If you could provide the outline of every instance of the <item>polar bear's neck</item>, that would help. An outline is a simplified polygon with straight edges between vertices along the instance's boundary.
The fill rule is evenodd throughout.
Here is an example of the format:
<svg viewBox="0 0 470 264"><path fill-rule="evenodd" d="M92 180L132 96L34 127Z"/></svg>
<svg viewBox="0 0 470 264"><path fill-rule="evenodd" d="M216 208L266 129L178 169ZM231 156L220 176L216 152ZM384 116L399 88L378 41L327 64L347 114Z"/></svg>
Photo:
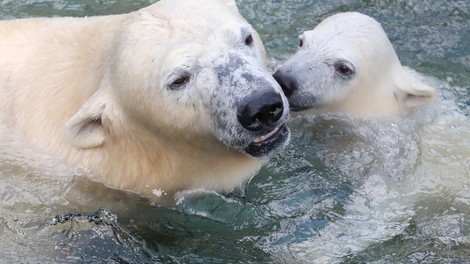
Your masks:
<svg viewBox="0 0 470 264"><path fill-rule="evenodd" d="M91 174L97 175L96 179L105 184L114 188L131 190L161 203L162 199L154 194L159 189L170 196L180 190L201 188L223 192L231 191L250 178L260 169L263 161L246 156L221 144L217 139L203 138L195 138L180 140L170 140L166 138L160 138L156 135L143 130L136 126L129 120L123 120L124 127L117 124L113 128L115 137L101 148L86 150L81 150L69 156L73 163L80 164L92 169Z"/></svg>
<svg viewBox="0 0 470 264"><path fill-rule="evenodd" d="M354 90L342 101L325 108L323 112L338 112L351 114L361 116L390 115L395 115L400 113L402 109L400 109L397 101L394 95L394 91L389 87L387 87L386 82L382 82L378 81L375 86L369 87L365 85Z"/></svg>

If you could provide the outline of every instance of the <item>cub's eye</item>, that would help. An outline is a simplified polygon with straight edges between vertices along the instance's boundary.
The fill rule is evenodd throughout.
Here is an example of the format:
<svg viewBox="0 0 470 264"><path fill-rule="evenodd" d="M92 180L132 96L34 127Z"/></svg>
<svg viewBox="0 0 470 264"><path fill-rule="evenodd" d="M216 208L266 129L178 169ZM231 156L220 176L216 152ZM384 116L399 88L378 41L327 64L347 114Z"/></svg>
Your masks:
<svg viewBox="0 0 470 264"><path fill-rule="evenodd" d="M252 35L251 34L249 35L245 38L245 45L248 46L252 45L254 40Z"/></svg>
<svg viewBox="0 0 470 264"><path fill-rule="evenodd" d="M303 47L304 43L303 44L303 39L300 39L299 42L299 47Z"/></svg>
<svg viewBox="0 0 470 264"><path fill-rule="evenodd" d="M173 81L170 85L170 89L175 90L181 89L188 81L189 83L190 77L187 75L182 75Z"/></svg>
<svg viewBox="0 0 470 264"><path fill-rule="evenodd" d="M355 72L354 67L351 63L347 62L338 62L334 65L336 73L339 75L344 78L349 78L354 75Z"/></svg>

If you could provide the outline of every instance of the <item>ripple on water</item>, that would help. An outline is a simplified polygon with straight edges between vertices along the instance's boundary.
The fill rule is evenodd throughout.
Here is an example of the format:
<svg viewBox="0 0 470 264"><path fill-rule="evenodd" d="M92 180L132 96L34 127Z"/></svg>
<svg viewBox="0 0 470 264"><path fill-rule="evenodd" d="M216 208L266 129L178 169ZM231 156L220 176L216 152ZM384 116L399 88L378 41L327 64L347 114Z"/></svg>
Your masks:
<svg viewBox="0 0 470 264"><path fill-rule="evenodd" d="M433 84L440 88L440 100L429 107L399 118L360 119L342 115L331 115L295 117L290 123L293 142L285 152L275 157L248 183L239 190L225 195L209 192L181 193L183 199L174 207L157 206L134 194L111 189L87 179L58 161L31 151L19 142L9 138L0 140L0 254L2 262L90 262L235 263L286 263L307 262L319 257L345 256L344 261L354 263L467 263L470 258L470 193L469 67L470 33L468 25L470 11L467 0L445 1L356 1L238 0L239 9L260 33L272 62L272 70L297 49L299 32L311 29L324 18L339 11L359 11L372 16L382 23L404 64L445 82L435 80ZM156 1L74 0L3 0L0 6L1 19L38 16L78 16L127 12ZM84 221L54 225L47 224L58 214L70 212L90 213L104 206L118 216L112 224L97 224ZM318 249L316 256L310 256L311 249ZM7 129L0 126L2 136Z"/></svg>

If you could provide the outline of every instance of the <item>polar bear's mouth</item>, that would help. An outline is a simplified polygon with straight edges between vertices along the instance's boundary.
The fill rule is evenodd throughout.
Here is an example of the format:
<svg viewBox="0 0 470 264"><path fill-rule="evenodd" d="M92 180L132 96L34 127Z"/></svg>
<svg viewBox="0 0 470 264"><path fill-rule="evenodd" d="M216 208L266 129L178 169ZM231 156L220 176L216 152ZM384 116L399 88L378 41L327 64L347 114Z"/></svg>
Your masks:
<svg viewBox="0 0 470 264"><path fill-rule="evenodd" d="M281 124L273 130L267 134L260 137L255 138L252 142L252 144L258 144L267 140L271 137L277 132L279 131L282 125L283 124Z"/></svg>
<svg viewBox="0 0 470 264"><path fill-rule="evenodd" d="M256 138L245 148L245 152L250 155L256 157L261 157L269 155L274 151L278 150L285 145L288 141L290 133L287 127L283 123L274 129L270 132L262 136Z"/></svg>

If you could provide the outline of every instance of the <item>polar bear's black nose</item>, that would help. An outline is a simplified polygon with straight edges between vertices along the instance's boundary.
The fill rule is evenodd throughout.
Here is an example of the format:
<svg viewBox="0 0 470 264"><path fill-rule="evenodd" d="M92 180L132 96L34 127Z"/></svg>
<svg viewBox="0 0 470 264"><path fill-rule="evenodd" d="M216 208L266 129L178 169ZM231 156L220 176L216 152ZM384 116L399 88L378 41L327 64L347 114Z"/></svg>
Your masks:
<svg viewBox="0 0 470 264"><path fill-rule="evenodd" d="M273 91L272 91L261 94L263 95L257 96L247 102L246 104L239 108L237 117L242 126L248 130L253 131L258 131L267 128L271 127L272 129L272 124L280 119L284 111L284 107L281 95Z"/></svg>
<svg viewBox="0 0 470 264"><path fill-rule="evenodd" d="M284 93L288 98L292 96L295 91L298 87L297 82L290 74L285 73L280 69L275 72L273 76L277 82L278 82L282 89Z"/></svg>

